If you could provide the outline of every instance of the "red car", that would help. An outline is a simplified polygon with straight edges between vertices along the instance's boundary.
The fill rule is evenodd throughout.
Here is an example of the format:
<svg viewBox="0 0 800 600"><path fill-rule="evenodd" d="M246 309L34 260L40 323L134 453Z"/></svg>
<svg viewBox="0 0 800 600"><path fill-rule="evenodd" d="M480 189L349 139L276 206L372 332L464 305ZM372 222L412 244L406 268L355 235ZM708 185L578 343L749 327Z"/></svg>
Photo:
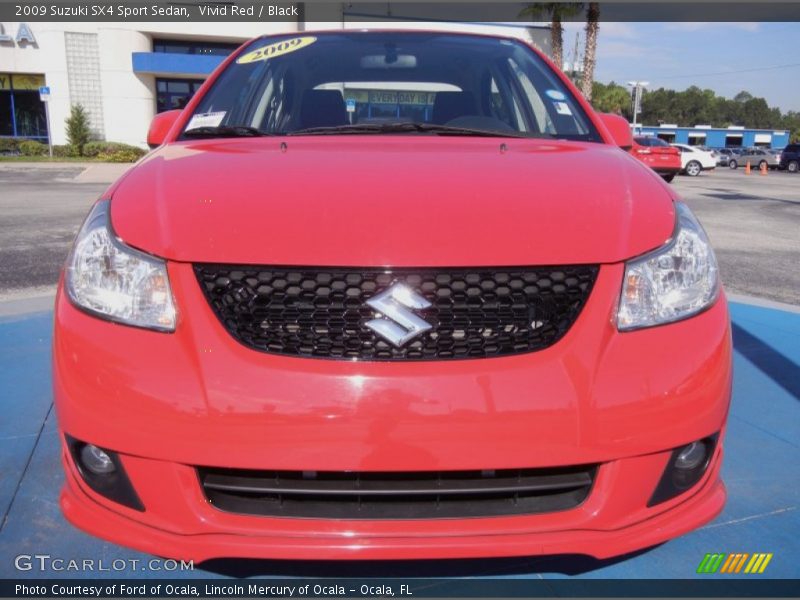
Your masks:
<svg viewBox="0 0 800 600"><path fill-rule="evenodd" d="M677 174L681 171L682 167L680 151L661 139L653 136L634 136L630 153L661 176L666 182L671 182Z"/></svg>
<svg viewBox="0 0 800 600"><path fill-rule="evenodd" d="M727 494L719 475L731 387L731 338L728 312L712 250L702 227L674 192L622 149L631 145L629 126L619 117L596 114L566 78L540 53L516 39L439 32L340 31L257 38L241 47L213 74L183 111L158 114L149 134L155 149L105 192L85 220L68 259L57 297L53 362L55 392L66 476L60 503L69 521L94 535L153 554L197 560L235 556L292 559L386 559L582 553L604 558L657 544L701 526L721 512Z"/></svg>

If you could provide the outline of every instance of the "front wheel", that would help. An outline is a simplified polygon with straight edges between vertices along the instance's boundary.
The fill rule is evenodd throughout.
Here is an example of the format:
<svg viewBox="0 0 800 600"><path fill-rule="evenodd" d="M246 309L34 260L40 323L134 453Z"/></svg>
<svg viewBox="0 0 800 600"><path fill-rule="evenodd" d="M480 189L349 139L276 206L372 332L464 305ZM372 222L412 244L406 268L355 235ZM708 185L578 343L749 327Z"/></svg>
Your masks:
<svg viewBox="0 0 800 600"><path fill-rule="evenodd" d="M671 173L662 175L663 180L668 183L672 182L675 177L675 173Z"/></svg>
<svg viewBox="0 0 800 600"><path fill-rule="evenodd" d="M697 161L690 161L687 165L685 169L686 174L692 177L697 177L702 171L702 165Z"/></svg>
<svg viewBox="0 0 800 600"><path fill-rule="evenodd" d="M800 169L800 163L794 160L789 162L787 166L787 170L792 173L797 173Z"/></svg>
<svg viewBox="0 0 800 600"><path fill-rule="evenodd" d="M729 161L728 165L730 169L734 170L738 168L738 163L737 161L732 159L732 160Z"/></svg>

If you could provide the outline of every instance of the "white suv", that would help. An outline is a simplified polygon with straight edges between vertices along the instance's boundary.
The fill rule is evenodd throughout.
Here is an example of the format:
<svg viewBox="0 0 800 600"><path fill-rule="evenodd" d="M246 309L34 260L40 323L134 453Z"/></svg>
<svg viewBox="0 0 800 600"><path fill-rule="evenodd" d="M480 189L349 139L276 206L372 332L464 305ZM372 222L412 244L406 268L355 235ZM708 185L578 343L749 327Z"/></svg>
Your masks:
<svg viewBox="0 0 800 600"><path fill-rule="evenodd" d="M679 150L681 155L681 160L682 172L693 177L697 176L704 170L713 170L717 165L717 159L713 153L690 146L682 144L670 144Z"/></svg>

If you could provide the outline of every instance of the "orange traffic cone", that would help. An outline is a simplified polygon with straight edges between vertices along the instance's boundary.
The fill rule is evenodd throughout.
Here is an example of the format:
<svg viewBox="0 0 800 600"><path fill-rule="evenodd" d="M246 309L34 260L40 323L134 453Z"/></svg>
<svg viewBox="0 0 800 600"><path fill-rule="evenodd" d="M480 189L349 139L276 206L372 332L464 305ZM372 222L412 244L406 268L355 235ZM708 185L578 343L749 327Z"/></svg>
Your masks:
<svg viewBox="0 0 800 600"><path fill-rule="evenodd" d="M749 161L747 161L745 168L745 173L746 175L750 175L751 173L751 165Z"/></svg>
<svg viewBox="0 0 800 600"><path fill-rule="evenodd" d="M760 168L760 175L765 176L769 173L768 172L767 166L765 162L762 162Z"/></svg>

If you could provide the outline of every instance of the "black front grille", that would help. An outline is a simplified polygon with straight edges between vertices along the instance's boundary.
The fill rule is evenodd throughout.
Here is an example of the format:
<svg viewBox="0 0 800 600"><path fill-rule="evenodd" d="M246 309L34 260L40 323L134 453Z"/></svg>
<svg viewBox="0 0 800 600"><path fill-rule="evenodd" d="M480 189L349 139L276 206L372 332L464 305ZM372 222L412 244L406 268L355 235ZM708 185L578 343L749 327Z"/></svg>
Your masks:
<svg viewBox="0 0 800 600"><path fill-rule="evenodd" d="M581 504L588 496L595 477L596 465L574 467L470 471L357 473L352 472L282 471L263 471L210 468L199 468L198 473L205 495L211 504L221 510L243 514L278 517L345 519L411 519L468 518L541 513L568 510Z"/></svg>
<svg viewBox="0 0 800 600"><path fill-rule="evenodd" d="M305 357L370 360L432 360L494 357L536 351L546 348L560 339L576 320L589 295L598 271L596 266L547 267L516 269L401 269L388 271L379 269L281 268L201 264L195 270L205 295L222 323L237 340L251 348L266 352ZM431 329L398 348L377 335L364 324L378 315L365 302L400 281L430 302L431 306L415 313L432 325Z"/></svg>

